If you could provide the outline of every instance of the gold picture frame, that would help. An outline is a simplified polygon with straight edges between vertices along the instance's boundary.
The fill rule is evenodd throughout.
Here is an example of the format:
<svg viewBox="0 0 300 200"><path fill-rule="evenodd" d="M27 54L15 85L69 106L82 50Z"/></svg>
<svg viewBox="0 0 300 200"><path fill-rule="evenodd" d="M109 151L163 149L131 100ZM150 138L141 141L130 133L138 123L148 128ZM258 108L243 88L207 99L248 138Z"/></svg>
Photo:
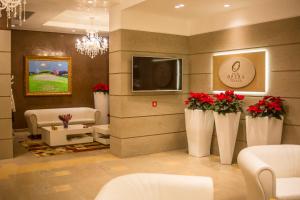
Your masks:
<svg viewBox="0 0 300 200"><path fill-rule="evenodd" d="M25 92L26 96L44 96L67 95L72 95L72 61L71 57L65 57L43 56L25 56Z"/></svg>

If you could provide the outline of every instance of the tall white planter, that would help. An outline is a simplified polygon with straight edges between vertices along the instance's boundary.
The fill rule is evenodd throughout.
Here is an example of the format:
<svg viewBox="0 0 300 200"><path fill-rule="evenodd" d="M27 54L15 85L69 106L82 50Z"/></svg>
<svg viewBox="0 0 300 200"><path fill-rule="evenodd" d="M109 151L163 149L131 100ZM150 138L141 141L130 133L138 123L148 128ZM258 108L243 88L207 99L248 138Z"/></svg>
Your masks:
<svg viewBox="0 0 300 200"><path fill-rule="evenodd" d="M241 112L235 113L228 113L224 115L223 114L219 114L216 112L214 112L218 142L220 157L221 164L231 164L235 147L236 140L238 131L239 123Z"/></svg>
<svg viewBox="0 0 300 200"><path fill-rule="evenodd" d="M209 111L195 110L185 109L185 120L187 136L188 144L188 150L189 154L197 157L201 157L210 155L211 140L212 138L214 124L214 120L213 111Z"/></svg>
<svg viewBox="0 0 300 200"><path fill-rule="evenodd" d="M109 110L109 95L102 92L94 92L94 100L95 108L99 110L101 114L100 124L109 124L109 116L108 118Z"/></svg>
<svg viewBox="0 0 300 200"><path fill-rule="evenodd" d="M265 145L277 144L281 144L282 133L283 127L283 118L280 120L275 118L263 117L258 117L254 118L250 116L246 116L246 130L247 144L248 146Z"/></svg>

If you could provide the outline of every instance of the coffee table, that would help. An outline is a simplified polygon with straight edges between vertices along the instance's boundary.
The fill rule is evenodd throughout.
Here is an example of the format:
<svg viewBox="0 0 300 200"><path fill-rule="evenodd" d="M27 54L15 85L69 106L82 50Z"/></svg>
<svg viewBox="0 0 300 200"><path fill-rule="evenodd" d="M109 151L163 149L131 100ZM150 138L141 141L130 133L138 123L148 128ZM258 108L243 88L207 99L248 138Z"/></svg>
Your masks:
<svg viewBox="0 0 300 200"><path fill-rule="evenodd" d="M68 129L63 127L64 126L54 126L58 129L54 130L53 131L52 127L42 127L41 129L42 137L42 141L50 146L59 146L75 144L93 142L93 138L91 134L93 133L93 127L87 127L86 129L84 125L69 125Z"/></svg>

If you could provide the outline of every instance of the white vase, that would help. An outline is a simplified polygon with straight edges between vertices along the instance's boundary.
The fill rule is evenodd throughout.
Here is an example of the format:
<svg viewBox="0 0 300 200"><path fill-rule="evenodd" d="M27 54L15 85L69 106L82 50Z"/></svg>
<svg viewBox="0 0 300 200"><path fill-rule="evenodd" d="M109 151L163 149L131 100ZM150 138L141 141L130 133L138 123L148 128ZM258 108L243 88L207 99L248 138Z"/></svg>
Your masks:
<svg viewBox="0 0 300 200"><path fill-rule="evenodd" d="M220 156L220 160L221 164L231 164L235 147L236 140L238 131L239 123L241 112L233 113L226 113L225 115L214 112L215 121L216 125L216 130L218 141L219 150Z"/></svg>
<svg viewBox="0 0 300 200"><path fill-rule="evenodd" d="M197 110L185 109L185 120L187 136L188 144L188 150L189 154L197 157L201 157L210 155L210 150L212 135L213 134L214 120L213 111L207 111Z"/></svg>
<svg viewBox="0 0 300 200"><path fill-rule="evenodd" d="M282 133L283 127L283 118L282 116L282 120L274 118L264 117L258 117L254 118L250 116L246 116L246 130L247 144L248 146L265 145L277 144L281 144Z"/></svg>
<svg viewBox="0 0 300 200"><path fill-rule="evenodd" d="M101 124L109 124L109 115L108 117L109 111L109 95L102 92L94 92L94 100L95 108L100 111L101 116L100 123Z"/></svg>

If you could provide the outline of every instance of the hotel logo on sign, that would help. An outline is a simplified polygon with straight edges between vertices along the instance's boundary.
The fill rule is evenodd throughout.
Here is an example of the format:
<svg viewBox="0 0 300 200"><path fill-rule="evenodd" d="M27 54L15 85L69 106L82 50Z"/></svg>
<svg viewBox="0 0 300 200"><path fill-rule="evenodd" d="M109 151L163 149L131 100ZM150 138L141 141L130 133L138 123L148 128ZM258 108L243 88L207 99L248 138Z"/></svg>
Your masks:
<svg viewBox="0 0 300 200"><path fill-rule="evenodd" d="M255 69L254 65L249 59L242 57L231 57L223 62L220 67L219 70L219 78L223 84L229 87L234 88L240 88L244 87L248 85L254 80L256 72Z"/></svg>

